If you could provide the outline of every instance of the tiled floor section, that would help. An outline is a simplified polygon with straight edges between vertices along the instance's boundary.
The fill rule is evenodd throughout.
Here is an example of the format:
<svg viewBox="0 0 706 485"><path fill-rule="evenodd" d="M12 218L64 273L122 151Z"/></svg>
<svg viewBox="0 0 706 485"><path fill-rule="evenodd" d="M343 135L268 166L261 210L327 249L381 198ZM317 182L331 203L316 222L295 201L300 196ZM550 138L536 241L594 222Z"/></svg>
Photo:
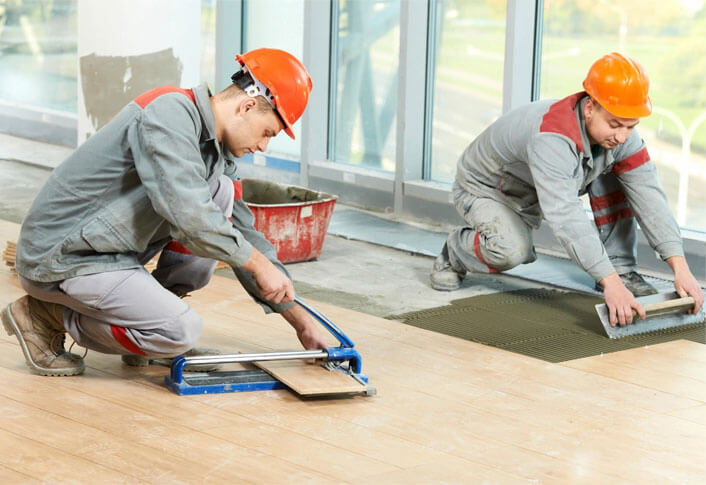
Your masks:
<svg viewBox="0 0 706 485"><path fill-rule="evenodd" d="M698 483L706 474L706 360L700 344L680 341L556 365L327 304L314 304L354 340L363 357L363 369L378 390L378 396L330 400L303 400L286 391L178 397L161 384L166 368L135 369L124 366L118 357L88 352L86 375L70 378L48 378L29 374L15 337L0 336L0 378L4 384L0 404L0 482L172 483L481 483ZM205 331L199 344L232 352L245 347L279 350L298 347L293 331L276 315L266 316L232 280L216 276L207 288L194 294L188 301L205 319ZM0 268L0 305L23 294L5 266ZM14 237L17 227L0 223L0 241Z"/></svg>

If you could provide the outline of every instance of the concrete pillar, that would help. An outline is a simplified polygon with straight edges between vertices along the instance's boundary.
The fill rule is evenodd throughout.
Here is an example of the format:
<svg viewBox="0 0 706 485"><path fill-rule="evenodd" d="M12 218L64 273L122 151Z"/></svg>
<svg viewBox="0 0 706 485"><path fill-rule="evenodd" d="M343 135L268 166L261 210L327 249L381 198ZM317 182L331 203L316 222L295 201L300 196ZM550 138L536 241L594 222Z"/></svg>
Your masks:
<svg viewBox="0 0 706 485"><path fill-rule="evenodd" d="M169 84L187 88L197 85L200 79L200 17L201 9L199 0L115 0L109 2L90 0L78 0L78 7L78 140L79 144L104 125L123 107L141 93L158 86Z"/></svg>

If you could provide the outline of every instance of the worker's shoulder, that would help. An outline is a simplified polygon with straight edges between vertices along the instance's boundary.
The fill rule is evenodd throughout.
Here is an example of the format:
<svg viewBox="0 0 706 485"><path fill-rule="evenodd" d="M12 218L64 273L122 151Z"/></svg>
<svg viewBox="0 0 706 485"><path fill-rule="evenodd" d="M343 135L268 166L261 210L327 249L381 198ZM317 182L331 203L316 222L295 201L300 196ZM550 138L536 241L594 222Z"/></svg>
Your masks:
<svg viewBox="0 0 706 485"><path fill-rule="evenodd" d="M146 119L156 119L162 122L170 120L176 122L185 116L196 124L201 117L196 96L193 89L183 89L176 86L161 86L143 93L134 99L130 104L134 110L138 112L138 117Z"/></svg>
<svg viewBox="0 0 706 485"><path fill-rule="evenodd" d="M519 137L531 145L566 145L579 152L583 150L581 127L575 109L577 101L565 98L560 100L548 99L531 102L514 109L501 117L496 124L495 133L501 133L505 136Z"/></svg>
<svg viewBox="0 0 706 485"><path fill-rule="evenodd" d="M129 105L133 116L141 123L151 125L155 124L165 127L172 127L172 129L193 131L193 129L200 130L204 121L197 94L191 89L184 89L173 86L163 86L148 91L135 98Z"/></svg>
<svg viewBox="0 0 706 485"><path fill-rule="evenodd" d="M558 100L547 100L536 102L536 112L540 115L541 119L538 129L538 139L546 140L551 140L560 139L574 146L577 152L584 152L584 146L582 132L583 128L579 122L579 118L576 110L581 100L585 97L585 93L581 92Z"/></svg>
<svg viewBox="0 0 706 485"><path fill-rule="evenodd" d="M140 108L144 109L146 108L155 102L163 102L183 104L184 103L195 106L196 102L194 91L191 89L185 89L170 85L166 85L152 89L140 95L133 100Z"/></svg>

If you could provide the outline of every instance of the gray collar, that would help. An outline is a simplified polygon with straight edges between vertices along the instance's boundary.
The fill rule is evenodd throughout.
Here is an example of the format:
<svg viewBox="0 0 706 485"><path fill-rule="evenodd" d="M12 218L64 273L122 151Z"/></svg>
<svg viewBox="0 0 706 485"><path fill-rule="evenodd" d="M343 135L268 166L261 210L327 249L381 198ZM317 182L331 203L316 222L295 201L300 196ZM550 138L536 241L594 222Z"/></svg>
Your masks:
<svg viewBox="0 0 706 485"><path fill-rule="evenodd" d="M576 112L578 120L580 133L584 149L583 155L590 158L590 166L593 167L592 152L591 147L587 131L586 126L584 115L584 107L588 96L586 96L578 102L576 106Z"/></svg>
<svg viewBox="0 0 706 485"><path fill-rule="evenodd" d="M205 83L193 88L197 108L203 121L204 131L201 142L213 141L216 147L217 152L225 158L229 162L233 163L232 156L228 151L216 138L215 125L215 119L210 101L211 93L207 85Z"/></svg>
<svg viewBox="0 0 706 485"><path fill-rule="evenodd" d="M202 141L216 140L215 125L215 121L210 101L211 93L206 84L202 84L192 89L193 90L196 106L201 116L205 130L202 136Z"/></svg>

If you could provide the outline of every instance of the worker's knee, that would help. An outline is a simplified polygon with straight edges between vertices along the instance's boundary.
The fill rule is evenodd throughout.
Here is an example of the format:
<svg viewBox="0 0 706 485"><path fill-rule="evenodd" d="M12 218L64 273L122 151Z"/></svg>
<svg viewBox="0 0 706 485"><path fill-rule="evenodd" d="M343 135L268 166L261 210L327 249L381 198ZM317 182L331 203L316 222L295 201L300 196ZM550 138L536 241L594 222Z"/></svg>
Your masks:
<svg viewBox="0 0 706 485"><path fill-rule="evenodd" d="M536 258L531 239L515 232L484 234L469 227L462 227L451 233L447 241L450 262L455 269L482 273L508 270L520 264L534 261Z"/></svg>
<svg viewBox="0 0 706 485"><path fill-rule="evenodd" d="M191 307L187 312L179 316L174 323L176 330L174 340L174 344L178 349L178 353L182 353L195 347L203 329L203 320Z"/></svg>
<svg viewBox="0 0 706 485"><path fill-rule="evenodd" d="M195 347L203 328L203 323L202 319L193 309L189 308L188 311L170 320L147 344L150 348L145 348L145 353L151 356L161 357L169 357L181 354Z"/></svg>
<svg viewBox="0 0 706 485"><path fill-rule="evenodd" d="M536 254L533 246L531 240L511 234L499 234L484 238L486 243L479 248L487 264L493 268L502 271L508 270L519 265L532 262L536 260Z"/></svg>
<svg viewBox="0 0 706 485"><path fill-rule="evenodd" d="M200 289L204 287L209 283L217 265L217 261L211 260L204 258L194 258L195 260L188 265L188 275L189 273L188 283L179 285L175 288L170 288L186 293Z"/></svg>
<svg viewBox="0 0 706 485"><path fill-rule="evenodd" d="M178 295L182 295L205 287L209 282L215 270L218 263L214 260L195 256L192 254L185 254L181 252L172 250L168 246L162 253L160 257L158 267L152 272L152 276L165 288Z"/></svg>

